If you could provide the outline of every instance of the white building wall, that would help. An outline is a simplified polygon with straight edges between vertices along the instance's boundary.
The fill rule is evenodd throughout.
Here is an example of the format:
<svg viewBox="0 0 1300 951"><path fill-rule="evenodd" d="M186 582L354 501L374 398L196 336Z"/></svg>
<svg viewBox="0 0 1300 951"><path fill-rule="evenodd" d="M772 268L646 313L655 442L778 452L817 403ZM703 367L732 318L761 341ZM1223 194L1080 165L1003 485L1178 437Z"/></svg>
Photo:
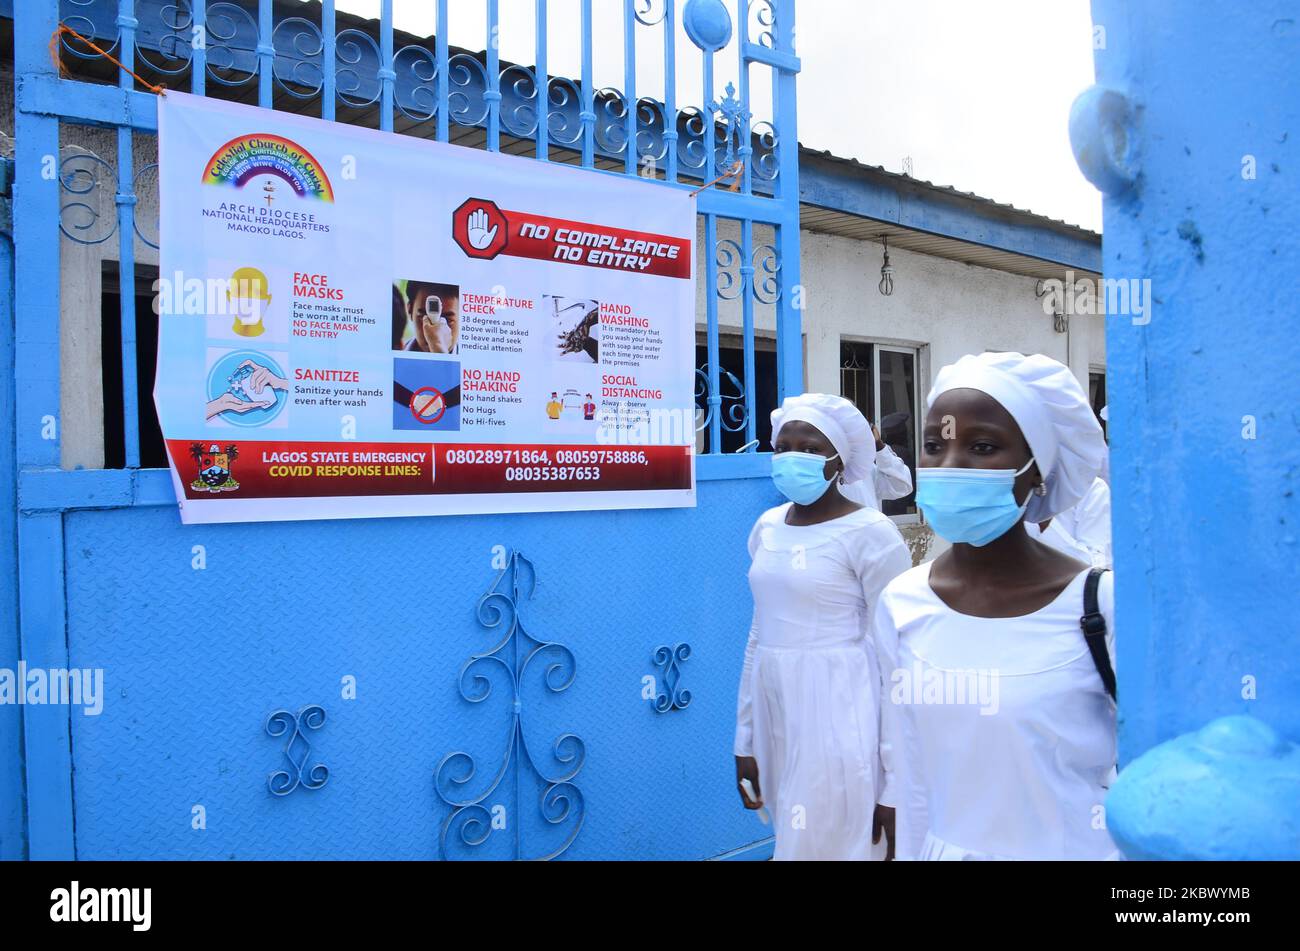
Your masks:
<svg viewBox="0 0 1300 951"><path fill-rule="evenodd" d="M1105 367L1104 329L1101 317L1072 316L1067 334L1057 333L1041 299L1035 298L1035 279L893 248L889 252L894 271L894 291L890 297L879 293L882 245L832 235L804 232L802 238L802 274L808 309L804 312L806 390L839 393L840 342L844 339L911 346L921 349L920 389L923 400L936 370L968 353L999 349L1041 354L1066 362L1086 388L1090 368Z"/></svg>

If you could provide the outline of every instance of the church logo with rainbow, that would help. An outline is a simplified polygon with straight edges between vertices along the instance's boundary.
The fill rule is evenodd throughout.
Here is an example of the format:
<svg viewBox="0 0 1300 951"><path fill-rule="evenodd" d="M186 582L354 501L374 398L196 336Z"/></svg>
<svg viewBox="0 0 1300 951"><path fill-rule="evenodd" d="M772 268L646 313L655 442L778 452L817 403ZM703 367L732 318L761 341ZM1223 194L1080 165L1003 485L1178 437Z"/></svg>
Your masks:
<svg viewBox="0 0 1300 951"><path fill-rule="evenodd" d="M309 151L290 139L269 133L257 133L239 136L222 145L213 155L204 168L202 179L203 184L226 186L242 189L256 181L258 190L265 192L269 204L277 187L271 179L283 180L296 197L334 202L334 191L327 174L321 165Z"/></svg>

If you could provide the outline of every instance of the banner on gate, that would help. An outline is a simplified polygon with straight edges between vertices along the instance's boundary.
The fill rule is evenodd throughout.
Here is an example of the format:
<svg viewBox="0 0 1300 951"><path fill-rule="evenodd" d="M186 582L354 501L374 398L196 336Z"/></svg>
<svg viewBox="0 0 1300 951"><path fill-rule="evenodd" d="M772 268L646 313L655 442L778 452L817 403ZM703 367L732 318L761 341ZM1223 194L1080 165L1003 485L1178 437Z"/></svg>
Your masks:
<svg viewBox="0 0 1300 951"><path fill-rule="evenodd" d="M159 99L159 185L161 209L158 367L154 394L183 522L210 522L682 506L694 506L695 202L686 192L641 181L171 92Z"/></svg>

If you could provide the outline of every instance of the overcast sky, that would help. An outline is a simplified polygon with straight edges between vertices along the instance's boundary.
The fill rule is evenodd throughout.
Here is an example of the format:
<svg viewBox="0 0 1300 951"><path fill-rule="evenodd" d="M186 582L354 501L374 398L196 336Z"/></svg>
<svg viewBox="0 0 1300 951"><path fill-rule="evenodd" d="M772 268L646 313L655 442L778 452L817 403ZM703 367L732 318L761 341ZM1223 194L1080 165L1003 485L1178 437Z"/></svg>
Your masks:
<svg viewBox="0 0 1300 951"><path fill-rule="evenodd" d="M799 0L796 45L804 67L799 79L799 133L803 144L899 172L910 155L915 176L1100 231L1100 198L1074 164L1067 137L1068 110L1075 96L1093 82L1091 19L1086 0ZM623 86L622 0L593 0L594 80L598 86ZM578 76L580 68L580 0L549 0L548 58L551 73ZM501 0L500 53L503 59L532 65L535 0ZM661 28L637 27L637 94L663 99L663 49ZM450 0L449 43L477 50L485 47L486 0ZM703 100L698 50L678 35L678 105L699 104ZM397 28L424 35L436 32L435 0L394 0ZM769 69L751 67L755 117L770 113ZM717 93L738 72L734 44L718 56ZM337 0L338 9L377 17L381 0ZM734 14L736 0L724 0ZM651 0L658 11L666 0Z"/></svg>

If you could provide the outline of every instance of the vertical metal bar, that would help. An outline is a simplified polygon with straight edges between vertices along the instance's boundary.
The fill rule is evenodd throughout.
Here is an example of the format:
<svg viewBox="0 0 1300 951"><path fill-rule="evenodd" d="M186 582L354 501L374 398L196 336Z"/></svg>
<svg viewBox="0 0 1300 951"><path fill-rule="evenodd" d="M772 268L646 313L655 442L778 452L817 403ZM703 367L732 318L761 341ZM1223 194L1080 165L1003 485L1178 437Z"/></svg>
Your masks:
<svg viewBox="0 0 1300 951"><path fill-rule="evenodd" d="M637 149L636 138L637 116L635 35L637 22L635 18L634 0L624 0L624 93L626 101L625 130L626 139L625 172L630 175L637 173Z"/></svg>
<svg viewBox="0 0 1300 951"><path fill-rule="evenodd" d="M65 860L75 858L74 817L71 742L71 704L40 704L23 706L23 731L25 752L29 858L35 860ZM20 573L19 590L21 662L28 669L68 669L69 663L66 626L63 519L61 512L19 516Z"/></svg>
<svg viewBox="0 0 1300 951"><path fill-rule="evenodd" d="M119 258L119 286L124 433L125 469L139 468L139 422L137 376L134 242L135 238L134 207L136 200L133 184L133 130L128 124L117 127L117 177L115 201L117 211ZM117 22L119 29L119 58L126 68L118 71L119 87L126 91L133 90L134 79L127 70L134 70L135 31L138 23L134 16L134 0L119 0Z"/></svg>
<svg viewBox="0 0 1300 951"><path fill-rule="evenodd" d="M742 222L742 260L740 270L742 278L742 338L745 422L745 444L753 442L756 437L756 389L754 309L753 221L746 217Z"/></svg>
<svg viewBox="0 0 1300 951"><path fill-rule="evenodd" d="M15 110L16 179L14 189L15 283L14 389L16 457L19 468L58 466L60 455L60 279L59 182L45 178L41 172L59 163L59 121L54 117ZM31 859L74 859L70 705L35 705L21 707L26 792L28 854ZM18 513L20 650L24 662L31 667L68 667L63 569L62 514L34 515ZM57 3L28 3L15 5L15 80L54 79L59 74L49 52L49 40L59 24Z"/></svg>
<svg viewBox="0 0 1300 951"><path fill-rule="evenodd" d="M547 0L536 0L535 70L534 76L537 99L536 157L541 160L548 160L549 147L549 76L547 60L548 48Z"/></svg>
<svg viewBox="0 0 1300 951"><path fill-rule="evenodd" d="M393 68L394 52L393 47L392 0L382 0L381 7L380 40L380 61L377 74L380 84L380 112L379 119L381 131L393 131L393 108L395 72Z"/></svg>
<svg viewBox="0 0 1300 951"><path fill-rule="evenodd" d="M191 28L191 75L190 90L193 95L205 95L206 67L206 0L193 0L193 8Z"/></svg>
<svg viewBox="0 0 1300 951"><path fill-rule="evenodd" d="M707 399L709 435L708 445L711 454L722 453L721 421L720 362L718 329L717 281L718 277L715 250L717 242L716 216L710 213L704 215L705 221L706 312L707 361L708 365L708 394Z"/></svg>
<svg viewBox="0 0 1300 951"><path fill-rule="evenodd" d="M336 26L335 0L323 0L321 17L322 47L322 92L321 115L323 119L333 121L336 116L336 83L337 79Z"/></svg>
<svg viewBox="0 0 1300 951"><path fill-rule="evenodd" d="M592 55L593 50L592 37L592 0L582 0L581 28L582 32L582 109L580 117L583 126L582 153L582 166L591 169L594 165L594 128L596 117L594 111L594 101Z"/></svg>
<svg viewBox="0 0 1300 951"><path fill-rule="evenodd" d="M740 270L742 277L742 347L744 388L745 443L750 444L756 440L756 369L754 327L754 276L753 221L747 216L742 222L742 260ZM737 0L738 10L737 26L738 32L738 92L740 108L736 123L737 143L737 159L743 165L742 184L744 194L751 194L750 95L749 66L745 50L749 39L749 0Z"/></svg>
<svg viewBox="0 0 1300 951"><path fill-rule="evenodd" d="M487 148L493 152L498 152L500 147L500 105L501 99L500 84L499 29L499 0L488 0L487 15L488 40L487 47L487 85L483 94L488 106Z"/></svg>
<svg viewBox="0 0 1300 951"><path fill-rule="evenodd" d="M778 401L803 391L802 325L800 309L795 304L802 305L800 258L799 183L797 124L796 72L784 69L774 69L774 114L780 154L775 196L781 203L781 223L777 229L779 295L777 309L778 372ZM776 12L773 28L774 45L778 50L794 55L795 15L795 0L785 0Z"/></svg>
<svg viewBox="0 0 1300 951"><path fill-rule="evenodd" d="M436 59L437 63L437 140L444 142L449 141L449 81L448 0L438 0L437 7Z"/></svg>
<svg viewBox="0 0 1300 951"><path fill-rule="evenodd" d="M711 183L715 176L715 113L713 109L714 98L713 79L713 52L706 49L703 53L703 81L702 106L704 159L703 182Z"/></svg>
<svg viewBox="0 0 1300 951"><path fill-rule="evenodd" d="M272 0L259 0L258 39L256 50L258 61L258 104L265 108L271 108L273 104L273 76L275 53L273 42L273 32L274 28L272 4Z"/></svg>
<svg viewBox="0 0 1300 951"><path fill-rule="evenodd" d="M664 31L665 59L664 136L667 167L666 175L668 183L676 182L678 174L676 87L675 70L676 66L675 45L676 41L675 24L675 3L671 0L666 0L665 25Z"/></svg>
<svg viewBox="0 0 1300 951"><path fill-rule="evenodd" d="M11 331L13 316L13 249L9 221L5 220L0 231L0 400L0 669L16 672L21 655L19 639L19 588L17 477L18 471L14 438L14 340ZM21 716L16 711L0 717L0 861L22 860L27 857L26 848ZM11 182L12 161L0 162L7 185ZM7 219L11 202L0 198Z"/></svg>
<svg viewBox="0 0 1300 951"><path fill-rule="evenodd" d="M740 113L737 120L737 160L743 164L742 189L744 194L752 194L752 187L750 157L752 153L750 131L750 95L749 66L746 54L746 46L748 41L749 7L749 0L738 0L738 86L740 106Z"/></svg>
<svg viewBox="0 0 1300 951"><path fill-rule="evenodd" d="M515 756L514 783L514 808L516 816L522 816L522 757L524 753L524 740L522 728L522 711L519 699L520 686L518 680L520 668L519 657L520 646L518 608L520 600L519 570L519 553L516 549L512 554L510 567L512 572L511 587L512 625L515 629L511 632L512 656L511 668L515 691L512 733L512 743L517 744L516 751L507 750L507 759L513 751ZM516 820L513 824L515 843L514 860L522 859L522 823Z"/></svg>

